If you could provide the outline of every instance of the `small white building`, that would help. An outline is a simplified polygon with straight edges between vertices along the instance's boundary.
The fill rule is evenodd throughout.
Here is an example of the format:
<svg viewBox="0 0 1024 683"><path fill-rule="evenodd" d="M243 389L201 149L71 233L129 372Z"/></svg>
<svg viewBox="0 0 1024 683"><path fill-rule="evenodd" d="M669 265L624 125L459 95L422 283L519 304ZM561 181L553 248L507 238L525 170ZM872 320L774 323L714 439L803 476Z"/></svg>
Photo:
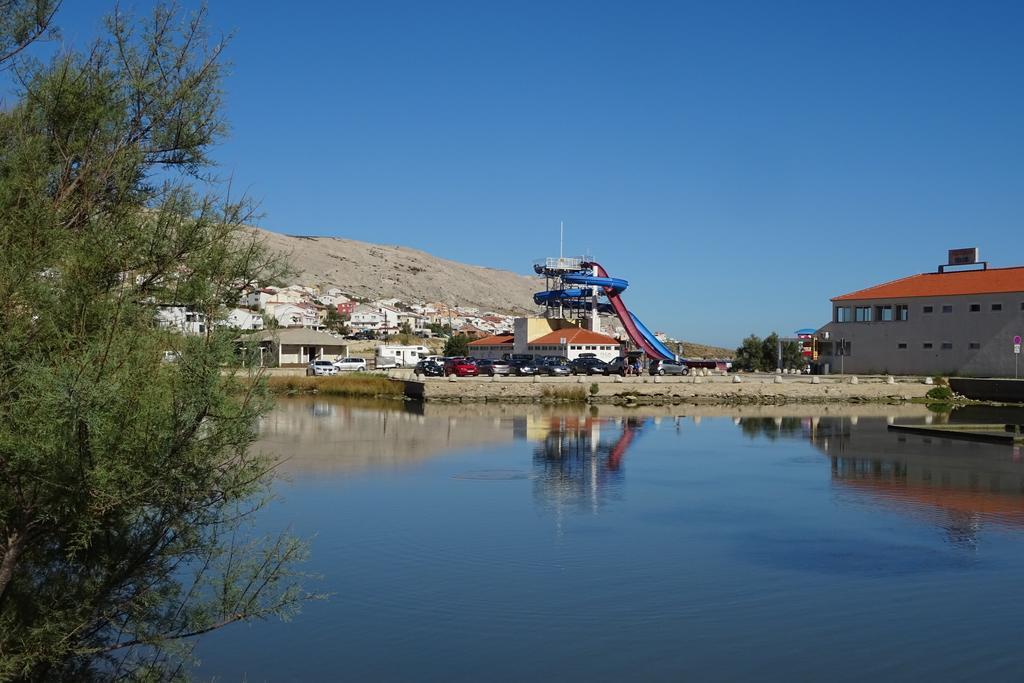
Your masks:
<svg viewBox="0 0 1024 683"><path fill-rule="evenodd" d="M184 306L171 305L167 306L158 306L155 315L156 324L163 328L176 330L186 335L196 335L205 334L207 330L206 319L204 314L192 310Z"/></svg>
<svg viewBox="0 0 1024 683"><path fill-rule="evenodd" d="M337 360L348 356L348 346L342 338L325 332L309 329L294 328L288 329L269 330L247 336L243 339L256 347L261 359L252 359L251 363L266 366L275 364L279 367L296 367L308 365L312 360Z"/></svg>
<svg viewBox="0 0 1024 683"><path fill-rule="evenodd" d="M251 310L238 308L232 308L222 320L221 325L225 327L241 330L262 330L264 327L264 321L262 315Z"/></svg>
<svg viewBox="0 0 1024 683"><path fill-rule="evenodd" d="M279 327L294 327L317 328L321 327L318 309L314 306L309 304L277 303L267 303L266 313L276 319Z"/></svg>

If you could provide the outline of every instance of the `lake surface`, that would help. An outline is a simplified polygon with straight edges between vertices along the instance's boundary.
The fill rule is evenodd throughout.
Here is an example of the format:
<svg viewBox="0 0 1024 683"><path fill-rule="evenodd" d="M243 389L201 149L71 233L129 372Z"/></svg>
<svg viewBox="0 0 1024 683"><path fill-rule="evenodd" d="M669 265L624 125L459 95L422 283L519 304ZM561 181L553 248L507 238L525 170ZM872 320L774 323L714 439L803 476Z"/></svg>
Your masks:
<svg viewBox="0 0 1024 683"><path fill-rule="evenodd" d="M272 531L289 526L312 542L308 570L323 575L314 589L334 593L330 600L309 604L292 623L266 622L229 628L201 640L196 677L255 681L304 680L583 680L1021 680L1024 672L1019 640L1024 623L1024 461L1015 447L889 432L887 422L1024 421L1016 413L932 415L922 407L867 406L853 409L667 407L645 411L612 407L547 410L532 406L419 406L299 399L285 401L262 423L260 447L286 456L278 501L262 513L258 525Z"/></svg>

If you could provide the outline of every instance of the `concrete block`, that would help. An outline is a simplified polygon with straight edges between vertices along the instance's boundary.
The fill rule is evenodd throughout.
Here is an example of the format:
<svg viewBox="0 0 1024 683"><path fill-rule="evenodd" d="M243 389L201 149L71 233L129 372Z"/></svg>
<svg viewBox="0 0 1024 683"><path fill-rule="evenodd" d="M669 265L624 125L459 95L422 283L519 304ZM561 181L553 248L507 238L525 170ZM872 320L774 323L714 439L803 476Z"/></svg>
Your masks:
<svg viewBox="0 0 1024 683"><path fill-rule="evenodd" d="M653 378L653 382L656 383L661 383L661 378L660 376L656 376Z"/></svg>
<svg viewBox="0 0 1024 683"><path fill-rule="evenodd" d="M932 378L927 376L924 380L924 384L927 385L931 385L934 383Z"/></svg>
<svg viewBox="0 0 1024 683"><path fill-rule="evenodd" d="M775 371L776 374L781 374L782 372L782 370L778 368Z"/></svg>
<svg viewBox="0 0 1024 683"><path fill-rule="evenodd" d="M742 382L742 378L738 375L734 375L732 381L734 383L740 383Z"/></svg>
<svg viewBox="0 0 1024 683"><path fill-rule="evenodd" d="M777 384L782 384L783 380L781 376L777 375L774 379L774 383Z"/></svg>
<svg viewBox="0 0 1024 683"><path fill-rule="evenodd" d="M896 382L895 378L891 376L887 376L886 379L886 383L892 385L892 384L896 384Z"/></svg>
<svg viewBox="0 0 1024 683"><path fill-rule="evenodd" d="M623 377L619 375L615 375L613 379L614 384L615 383L621 383L625 382Z"/></svg>
<svg viewBox="0 0 1024 683"><path fill-rule="evenodd" d="M815 375L811 377L811 384L820 384L821 380L819 376Z"/></svg>
<svg viewBox="0 0 1024 683"><path fill-rule="evenodd" d="M452 374L448 376L448 381L451 382L456 382L457 380L457 376L454 374Z"/></svg>
<svg viewBox="0 0 1024 683"><path fill-rule="evenodd" d="M849 381L850 384L859 384L859 380L857 376L852 376Z"/></svg>

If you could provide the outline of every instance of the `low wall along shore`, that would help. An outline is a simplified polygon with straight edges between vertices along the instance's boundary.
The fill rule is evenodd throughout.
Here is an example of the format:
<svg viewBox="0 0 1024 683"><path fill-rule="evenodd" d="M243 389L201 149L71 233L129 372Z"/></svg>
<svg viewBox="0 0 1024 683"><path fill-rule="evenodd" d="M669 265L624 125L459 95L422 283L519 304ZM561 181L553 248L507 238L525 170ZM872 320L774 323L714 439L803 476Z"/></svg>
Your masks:
<svg viewBox="0 0 1024 683"><path fill-rule="evenodd" d="M406 397L428 401L465 402L527 402L579 398L581 394L592 403L751 403L768 404L791 403L854 402L898 403L923 398L932 387L919 378L828 376L729 375L690 377L595 377L451 378L404 379Z"/></svg>

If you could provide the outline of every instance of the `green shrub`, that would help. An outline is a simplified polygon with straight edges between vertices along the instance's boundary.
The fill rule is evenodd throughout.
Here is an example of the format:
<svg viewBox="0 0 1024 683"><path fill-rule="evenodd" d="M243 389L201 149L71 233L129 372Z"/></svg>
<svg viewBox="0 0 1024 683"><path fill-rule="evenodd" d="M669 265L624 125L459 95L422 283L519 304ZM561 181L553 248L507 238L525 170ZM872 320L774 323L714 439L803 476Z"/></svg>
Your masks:
<svg viewBox="0 0 1024 683"><path fill-rule="evenodd" d="M592 397L598 394L600 389L599 384L595 382L590 385L589 392Z"/></svg>
<svg viewBox="0 0 1024 683"><path fill-rule="evenodd" d="M952 390L947 386L936 386L927 392L926 397L932 401L941 402L948 402L952 401L954 395Z"/></svg>

